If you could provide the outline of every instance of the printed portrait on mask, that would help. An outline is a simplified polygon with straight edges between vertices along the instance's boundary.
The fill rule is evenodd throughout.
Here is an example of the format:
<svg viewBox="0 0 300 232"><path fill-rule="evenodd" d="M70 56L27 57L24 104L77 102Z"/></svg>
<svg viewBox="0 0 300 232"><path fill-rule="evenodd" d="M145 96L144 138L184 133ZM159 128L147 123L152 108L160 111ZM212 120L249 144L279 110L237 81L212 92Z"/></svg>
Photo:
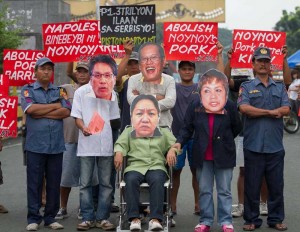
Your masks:
<svg viewBox="0 0 300 232"><path fill-rule="evenodd" d="M158 128L159 118L160 112L158 102L153 95L138 95L134 100L131 105L131 110L130 108L131 116L131 122L133 130L131 134L131 137L136 138L161 136L161 134Z"/></svg>
<svg viewBox="0 0 300 232"><path fill-rule="evenodd" d="M226 104L228 96L228 90L229 90L227 77L221 72L215 69L211 69L204 73L200 79L199 84L199 89L201 102L205 112L209 113L220 114L224 114L224 108Z"/></svg>

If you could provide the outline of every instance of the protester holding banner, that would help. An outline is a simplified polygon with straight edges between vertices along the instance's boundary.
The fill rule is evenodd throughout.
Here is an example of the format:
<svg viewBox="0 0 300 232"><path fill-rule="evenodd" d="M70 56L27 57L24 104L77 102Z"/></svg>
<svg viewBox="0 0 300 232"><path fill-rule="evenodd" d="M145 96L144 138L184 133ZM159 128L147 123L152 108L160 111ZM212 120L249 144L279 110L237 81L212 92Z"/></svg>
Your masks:
<svg viewBox="0 0 300 232"><path fill-rule="evenodd" d="M236 164L238 168L239 166L239 175L237 181L237 188L238 204L236 204L232 205L232 211L231 213L233 217L239 217L243 216L244 210L244 165L243 142L243 133L241 130L241 133L237 136L236 141L236 150L237 154L236 159ZM233 50L233 48L230 48L227 53L228 61L225 67L224 73L227 76L230 90L229 93L229 98L234 102L236 102L238 97L238 92L241 84L244 82L249 80L250 76L246 75L244 75L232 76L231 72L232 70L230 66L230 61L232 56Z"/></svg>
<svg viewBox="0 0 300 232"><path fill-rule="evenodd" d="M232 101L227 100L229 88L228 87L227 77L222 73L214 69L205 72L200 79L199 85L200 97L189 105L184 118L184 124L179 133L176 144L173 146L178 149L185 145L194 135L194 140L192 150L192 161L193 165L196 169L197 177L199 184L200 193L199 197L200 201L200 219L199 223L195 228L194 232L208 232L213 224L214 216L213 189L215 178L218 200L218 224L221 224L223 232L233 232L231 209L232 200L231 191L231 184L233 168L236 162L234 138L237 136L241 129L241 122L235 105Z"/></svg>
<svg viewBox="0 0 300 232"><path fill-rule="evenodd" d="M119 118L119 110L115 92L112 90L114 86L117 73L117 67L115 61L108 55L98 55L91 59L89 65L89 71L91 78L90 82L75 91L71 116L75 118L76 125L79 129L78 148L77 154L80 158L80 205L83 218L83 221L77 225L77 230L88 230L95 226L104 230L111 230L116 227L108 220L110 216L112 187L110 181L113 163L113 149L112 132L110 120ZM99 183L98 206L95 213L92 194L92 184L93 172L95 165L97 169Z"/></svg>
<svg viewBox="0 0 300 232"><path fill-rule="evenodd" d="M284 83L275 81L269 76L271 64L271 52L269 48L263 47L257 47L253 53L252 60L253 71L255 72L255 79L242 83L239 93L238 103L239 111L245 115L243 133L244 131L244 140L243 145L245 165L244 198L244 218L245 222L243 230L251 232L262 225L262 221L259 217L260 190L263 176L265 176L269 192L268 201L268 215L267 222L270 227L280 231L287 230L287 226L282 223L285 217L284 210L284 201L283 190L284 182L283 175L285 151L282 143L283 137L283 124L282 117L289 114L290 106ZM264 99L268 95L268 101Z"/></svg>
<svg viewBox="0 0 300 232"><path fill-rule="evenodd" d="M67 208L68 201L71 188L79 186L80 170L80 159L77 155L78 134L79 134L78 128L76 127L74 118L70 117L64 119L64 134L65 144L66 150L64 151L63 158L62 174L60 186L60 190L61 206L55 218L56 219L63 219L68 217ZM68 100L72 103L74 96L75 91L81 86L87 84L90 80L88 63L84 62L78 62L76 68L76 78L77 84L67 84L60 86L65 88L67 92Z"/></svg>
<svg viewBox="0 0 300 232"><path fill-rule="evenodd" d="M161 112L159 124L161 126L166 126L171 127L172 121L172 116L170 110L174 106L176 99L176 95L175 82L174 78L166 74L162 73L166 61L165 58L164 49L160 45L153 43L145 43L140 47L139 52L139 62L141 73L137 74L129 78L128 87L127 98L129 105L139 94L151 94L157 98Z"/></svg>
<svg viewBox="0 0 300 232"><path fill-rule="evenodd" d="M21 91L21 105L23 110L26 115L26 122L27 130L25 148L27 155L27 193L28 213L27 217L28 225L25 230L32 231L37 230L40 223L44 220L44 225L54 230L63 228L63 226L55 221L55 216L59 209L59 188L61 177L63 153L65 149L63 135L63 119L70 115L71 104L67 99L67 95L64 89L56 86L50 83L54 68L54 64L47 56L36 60L35 71L35 76L37 80L33 84L25 85ZM46 178L46 190L47 200L43 217L39 211L41 207L42 186L44 175Z"/></svg>
<svg viewBox="0 0 300 232"><path fill-rule="evenodd" d="M172 131L175 137L178 137L179 133L184 117L186 111L189 104L199 98L198 90L198 84L193 83L193 79L195 72L195 63L188 61L180 61L178 67L178 72L180 76L181 82L176 84L176 102L174 108L170 109L173 117L172 127ZM182 148L182 153L177 156L177 162L173 169L173 187L171 191L171 195L170 199L171 203L171 210L173 215L177 215L177 209L176 204L178 192L180 184L180 177L182 170L185 165L185 160L187 156L191 172L192 172L192 184L194 192L194 200L195 198L194 207L194 214L199 215L200 211L198 194L199 196L199 188L198 183L196 177L196 170L193 166L191 162L193 138Z"/></svg>
<svg viewBox="0 0 300 232"><path fill-rule="evenodd" d="M138 53L133 51L134 46L133 41L127 39L124 43L124 49L126 54L124 58L123 58L118 66L118 74L116 80L116 89L119 94L119 98L121 114L121 126L120 131L122 132L128 124L129 126L130 124L130 114L129 109L130 107L127 100L128 79L132 76L139 73L140 72L139 65L139 60Z"/></svg>
<svg viewBox="0 0 300 232"><path fill-rule="evenodd" d="M2 205L0 205L0 213L8 213L8 210ZM3 183L3 178L1 166L1 161L0 164L0 185L4 184ZM0 137L0 153L2 150L3 146L2 141L2 137Z"/></svg>

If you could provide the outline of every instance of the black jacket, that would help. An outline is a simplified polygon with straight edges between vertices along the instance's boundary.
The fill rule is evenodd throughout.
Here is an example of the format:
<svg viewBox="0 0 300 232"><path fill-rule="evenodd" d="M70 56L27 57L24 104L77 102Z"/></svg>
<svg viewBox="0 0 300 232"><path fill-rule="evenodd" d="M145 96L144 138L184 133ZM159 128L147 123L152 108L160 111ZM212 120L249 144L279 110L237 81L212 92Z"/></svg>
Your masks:
<svg viewBox="0 0 300 232"><path fill-rule="evenodd" d="M236 164L236 150L234 138L238 135L242 128L241 122L236 104L229 100L228 100L225 106L225 114L215 114L214 118L213 135L213 154L214 162L217 168L233 168ZM208 116L200 102L200 98L190 104L186 112L184 124L179 133L177 140L182 146L194 135L194 139L192 151L192 166L195 168L202 167L209 140L209 129Z"/></svg>

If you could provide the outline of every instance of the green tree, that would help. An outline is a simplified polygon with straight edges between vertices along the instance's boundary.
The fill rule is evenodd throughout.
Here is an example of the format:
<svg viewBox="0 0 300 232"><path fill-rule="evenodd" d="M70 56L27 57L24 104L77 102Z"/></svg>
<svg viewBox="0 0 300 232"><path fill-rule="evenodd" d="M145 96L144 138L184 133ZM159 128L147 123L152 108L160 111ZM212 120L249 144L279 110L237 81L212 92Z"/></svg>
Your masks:
<svg viewBox="0 0 300 232"><path fill-rule="evenodd" d="M23 40L21 36L19 36L19 33L22 32L21 29L11 29L17 22L17 20L13 20L7 19L6 15L7 13L7 7L3 2L3 0L0 0L0 42L0 73L3 73L3 53L4 49L14 49L21 45Z"/></svg>
<svg viewBox="0 0 300 232"><path fill-rule="evenodd" d="M286 32L287 37L286 38L286 43L288 46L289 54L293 54L295 52L299 49L300 49L300 7L295 7L295 12L291 12L289 13L285 10L283 10L283 15L279 21L276 24L274 29L277 31Z"/></svg>

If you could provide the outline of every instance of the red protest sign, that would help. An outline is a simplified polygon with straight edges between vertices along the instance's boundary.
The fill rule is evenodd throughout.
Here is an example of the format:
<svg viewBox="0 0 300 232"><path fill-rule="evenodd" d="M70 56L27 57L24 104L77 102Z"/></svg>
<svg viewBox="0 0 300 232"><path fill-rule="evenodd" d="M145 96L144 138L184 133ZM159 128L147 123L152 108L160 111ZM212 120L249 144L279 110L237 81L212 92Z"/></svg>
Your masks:
<svg viewBox="0 0 300 232"><path fill-rule="evenodd" d="M12 86L23 86L26 84L36 81L36 79L34 76L34 69L37 58L38 59L45 56L44 55L43 51L37 50L14 50L4 49L3 62L4 76L9 78L9 85Z"/></svg>
<svg viewBox="0 0 300 232"><path fill-rule="evenodd" d="M252 68L252 57L254 50L258 47L268 47L271 51L272 63L271 70L282 70L283 62L283 55L281 51L286 39L286 33L284 32L265 31L247 30L234 30L233 37L233 49L234 51L232 55L231 62L231 68Z"/></svg>
<svg viewBox="0 0 300 232"><path fill-rule="evenodd" d="M3 74L0 74L0 97L5 97L9 95L9 80L8 76L4 76Z"/></svg>
<svg viewBox="0 0 300 232"><path fill-rule="evenodd" d="M17 117L18 101L18 97L16 96L12 96L10 97L4 97L0 98L0 136L5 137L16 137L17 135Z"/></svg>
<svg viewBox="0 0 300 232"><path fill-rule="evenodd" d="M102 54L105 55L109 55L113 58L116 59L120 59L124 58L126 53L125 54L124 46L122 45L100 45L99 48L95 54L91 55L80 55L79 60L80 61L89 61L93 56Z"/></svg>
<svg viewBox="0 0 300 232"><path fill-rule="evenodd" d="M43 40L44 44L45 56L50 58L54 62L67 62L76 61L80 60L80 56L91 56L95 54L99 51L100 41L100 30L99 21L95 20L83 20L85 21L73 22L42 24L43 32Z"/></svg>
<svg viewBox="0 0 300 232"><path fill-rule="evenodd" d="M164 46L167 60L179 60L202 61L217 61L217 54L218 53L216 45L217 41L218 28L217 23L193 22L165 22L164 25Z"/></svg>

